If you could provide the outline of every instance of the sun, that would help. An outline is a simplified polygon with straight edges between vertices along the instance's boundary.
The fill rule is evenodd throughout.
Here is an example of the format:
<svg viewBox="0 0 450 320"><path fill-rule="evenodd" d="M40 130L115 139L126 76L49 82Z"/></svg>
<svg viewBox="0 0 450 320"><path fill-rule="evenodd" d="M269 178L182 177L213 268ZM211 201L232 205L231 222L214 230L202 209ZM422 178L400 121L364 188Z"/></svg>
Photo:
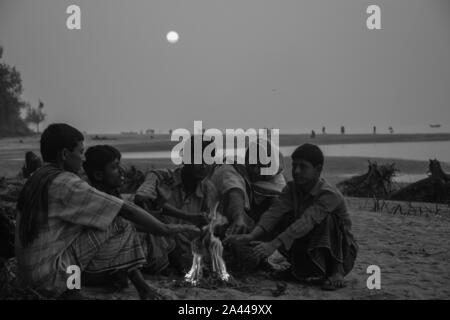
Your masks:
<svg viewBox="0 0 450 320"><path fill-rule="evenodd" d="M172 43L177 43L179 40L179 34L175 31L171 31L167 33L166 37L168 42L174 44Z"/></svg>

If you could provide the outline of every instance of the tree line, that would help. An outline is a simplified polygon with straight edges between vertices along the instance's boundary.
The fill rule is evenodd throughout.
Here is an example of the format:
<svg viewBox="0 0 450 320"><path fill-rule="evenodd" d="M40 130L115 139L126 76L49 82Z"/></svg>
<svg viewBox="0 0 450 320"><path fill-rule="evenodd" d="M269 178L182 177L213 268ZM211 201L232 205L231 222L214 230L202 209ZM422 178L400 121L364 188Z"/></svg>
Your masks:
<svg viewBox="0 0 450 320"><path fill-rule="evenodd" d="M22 136L31 134L32 132L28 126L28 124L34 124L36 127L36 131L39 132L39 124L45 120L46 114L43 112L44 104L41 100L37 107L33 108L30 104L22 99L23 88L21 76L14 66L9 65L3 61L3 48L0 46L0 137L13 136ZM21 118L22 110L25 110L25 117Z"/></svg>

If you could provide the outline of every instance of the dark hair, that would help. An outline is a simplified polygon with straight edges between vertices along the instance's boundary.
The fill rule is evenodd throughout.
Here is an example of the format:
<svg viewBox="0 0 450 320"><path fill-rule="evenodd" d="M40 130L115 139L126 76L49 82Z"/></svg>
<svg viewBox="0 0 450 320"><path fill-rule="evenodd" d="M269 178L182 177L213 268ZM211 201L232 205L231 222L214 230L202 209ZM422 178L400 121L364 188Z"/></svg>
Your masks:
<svg viewBox="0 0 450 320"><path fill-rule="evenodd" d="M203 140L203 134L194 134L185 142L185 146L190 145L191 154L190 163L190 164L194 164L195 154L195 143L196 139L201 140L201 156L202 162L204 161L203 157L203 153L205 149L208 145L213 144L214 146L214 139L208 140ZM214 158L216 152L215 147L211 153L211 154Z"/></svg>
<svg viewBox="0 0 450 320"><path fill-rule="evenodd" d="M76 147L78 143L84 141L83 134L75 128L69 125L62 123L56 123L48 126L44 131L41 136L40 143L40 149L42 157L45 162L56 162L58 153L64 149L67 149L71 151Z"/></svg>
<svg viewBox="0 0 450 320"><path fill-rule="evenodd" d="M294 152L293 152L291 156L292 160L301 160L299 159L305 160L312 164L315 168L316 167L320 165L323 166L324 160L324 156L320 148L316 145L315 145L307 143L296 148Z"/></svg>
<svg viewBox="0 0 450 320"><path fill-rule="evenodd" d="M94 176L94 171L101 171L110 163L117 159L117 160L121 160L121 154L116 148L109 145L97 145L95 146L89 147L85 153L85 160L83 164L84 171L85 171L90 181L95 181Z"/></svg>

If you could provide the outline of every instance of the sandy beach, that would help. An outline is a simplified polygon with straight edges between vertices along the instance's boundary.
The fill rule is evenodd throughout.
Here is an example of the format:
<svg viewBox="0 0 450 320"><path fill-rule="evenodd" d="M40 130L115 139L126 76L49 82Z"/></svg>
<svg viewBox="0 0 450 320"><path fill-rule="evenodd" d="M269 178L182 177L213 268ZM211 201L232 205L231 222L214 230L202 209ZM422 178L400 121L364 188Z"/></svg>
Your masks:
<svg viewBox="0 0 450 320"><path fill-rule="evenodd" d="M0 300L69 300L73 299L112 300L165 299L147 284L154 285L188 309L189 300L221 300L208 304L242 304L238 300L450 300L450 0L342 1L107 1L0 0ZM276 308L290 317L304 317L304 309L295 301L294 309ZM162 312L148 306L149 317L170 315L167 303L156 303ZM204 314L184 311L177 316L199 318ZM333 316L348 314L341 309L327 308ZM124 309L126 316L137 316L135 309ZM282 251L294 265L288 274L289 263L278 250ZM281 281L295 275L304 281ZM305 284L314 274L324 277ZM225 262L232 279L223 269Z"/></svg>
<svg viewBox="0 0 450 320"><path fill-rule="evenodd" d="M288 282L285 291L276 293L278 283L270 278L268 273L262 271L251 275L235 276L236 283L229 287L203 288L180 286L180 279L146 276L148 281L172 294L177 299L222 299L226 300L241 299L450 299L450 206L440 206L437 213L435 204L418 204L400 203L404 210L394 210L398 204L388 202L381 210L375 210L375 204L372 199L347 198L353 223L353 232L360 246L359 253L354 269L347 277L347 287L337 291L329 292L323 291L317 286ZM428 165L427 161L420 161L358 157L327 157L323 174L326 179L335 184L349 175L362 174L367 170L368 160L376 161L380 164L395 162L397 167L402 173L413 174L425 174ZM16 176L24 162L8 160L12 157L22 158L26 150L38 151L38 139L35 137L23 138L22 143L17 143L18 138L1 139L0 165L0 176ZM137 139L97 140L87 139L86 144L116 144L121 151L139 150L143 144L149 150L159 149L163 145L167 148L167 139L141 144ZM131 287L121 292L111 292L106 289L94 288L84 288L84 294L92 299L138 299L137 292ZM122 162L126 166L134 165L143 172L153 168L174 167L169 159L126 159ZM369 276L366 269L371 265L378 265L381 270L381 290L369 290L366 283ZM291 179L290 158L286 157L286 167L284 172L287 179ZM354 137L348 138L347 143L359 143L374 136L367 136L359 139ZM421 137L408 136L408 139L427 139L431 136ZM448 165L444 163L444 170L449 171ZM345 143L342 139L335 143ZM447 140L450 136L442 136Z"/></svg>
<svg viewBox="0 0 450 320"><path fill-rule="evenodd" d="M347 277L347 287L337 291L330 292L321 290L318 286L288 282L285 292L278 297L273 296L279 282L271 280L266 273L261 271L255 275L248 275L237 279L237 284L233 287L220 287L212 289L185 287L179 287L176 280L163 277L147 276L149 282L172 293L176 299L189 299L208 300L221 299L225 300L248 299L348 299L450 299L450 211L448 206L442 209L440 216L431 213L420 216L413 214L393 214L389 212L375 212L370 209L372 200L349 198L348 202L353 223L353 231L360 247L355 267ZM137 293L132 288L113 293L98 288L85 288L85 294L91 299L138 299ZM366 269L371 265L378 265L381 271L381 289L367 289L368 274ZM415 204L419 206L433 208L433 205Z"/></svg>

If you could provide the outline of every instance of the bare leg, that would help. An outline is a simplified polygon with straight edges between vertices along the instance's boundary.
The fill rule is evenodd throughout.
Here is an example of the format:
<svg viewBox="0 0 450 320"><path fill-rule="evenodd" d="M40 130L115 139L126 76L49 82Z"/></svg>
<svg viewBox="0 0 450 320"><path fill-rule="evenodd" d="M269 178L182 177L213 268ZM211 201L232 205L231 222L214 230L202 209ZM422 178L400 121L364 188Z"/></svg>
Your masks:
<svg viewBox="0 0 450 320"><path fill-rule="evenodd" d="M147 283L143 277L141 271L136 268L129 271L128 276L132 283L135 287L138 292L141 299L144 300L171 300L175 297L163 293L157 288Z"/></svg>
<svg viewBox="0 0 450 320"><path fill-rule="evenodd" d="M326 279L322 289L327 290L336 290L342 288L346 286L346 283L344 279L344 274L343 267L341 263L333 263L331 267L331 271L330 276Z"/></svg>

